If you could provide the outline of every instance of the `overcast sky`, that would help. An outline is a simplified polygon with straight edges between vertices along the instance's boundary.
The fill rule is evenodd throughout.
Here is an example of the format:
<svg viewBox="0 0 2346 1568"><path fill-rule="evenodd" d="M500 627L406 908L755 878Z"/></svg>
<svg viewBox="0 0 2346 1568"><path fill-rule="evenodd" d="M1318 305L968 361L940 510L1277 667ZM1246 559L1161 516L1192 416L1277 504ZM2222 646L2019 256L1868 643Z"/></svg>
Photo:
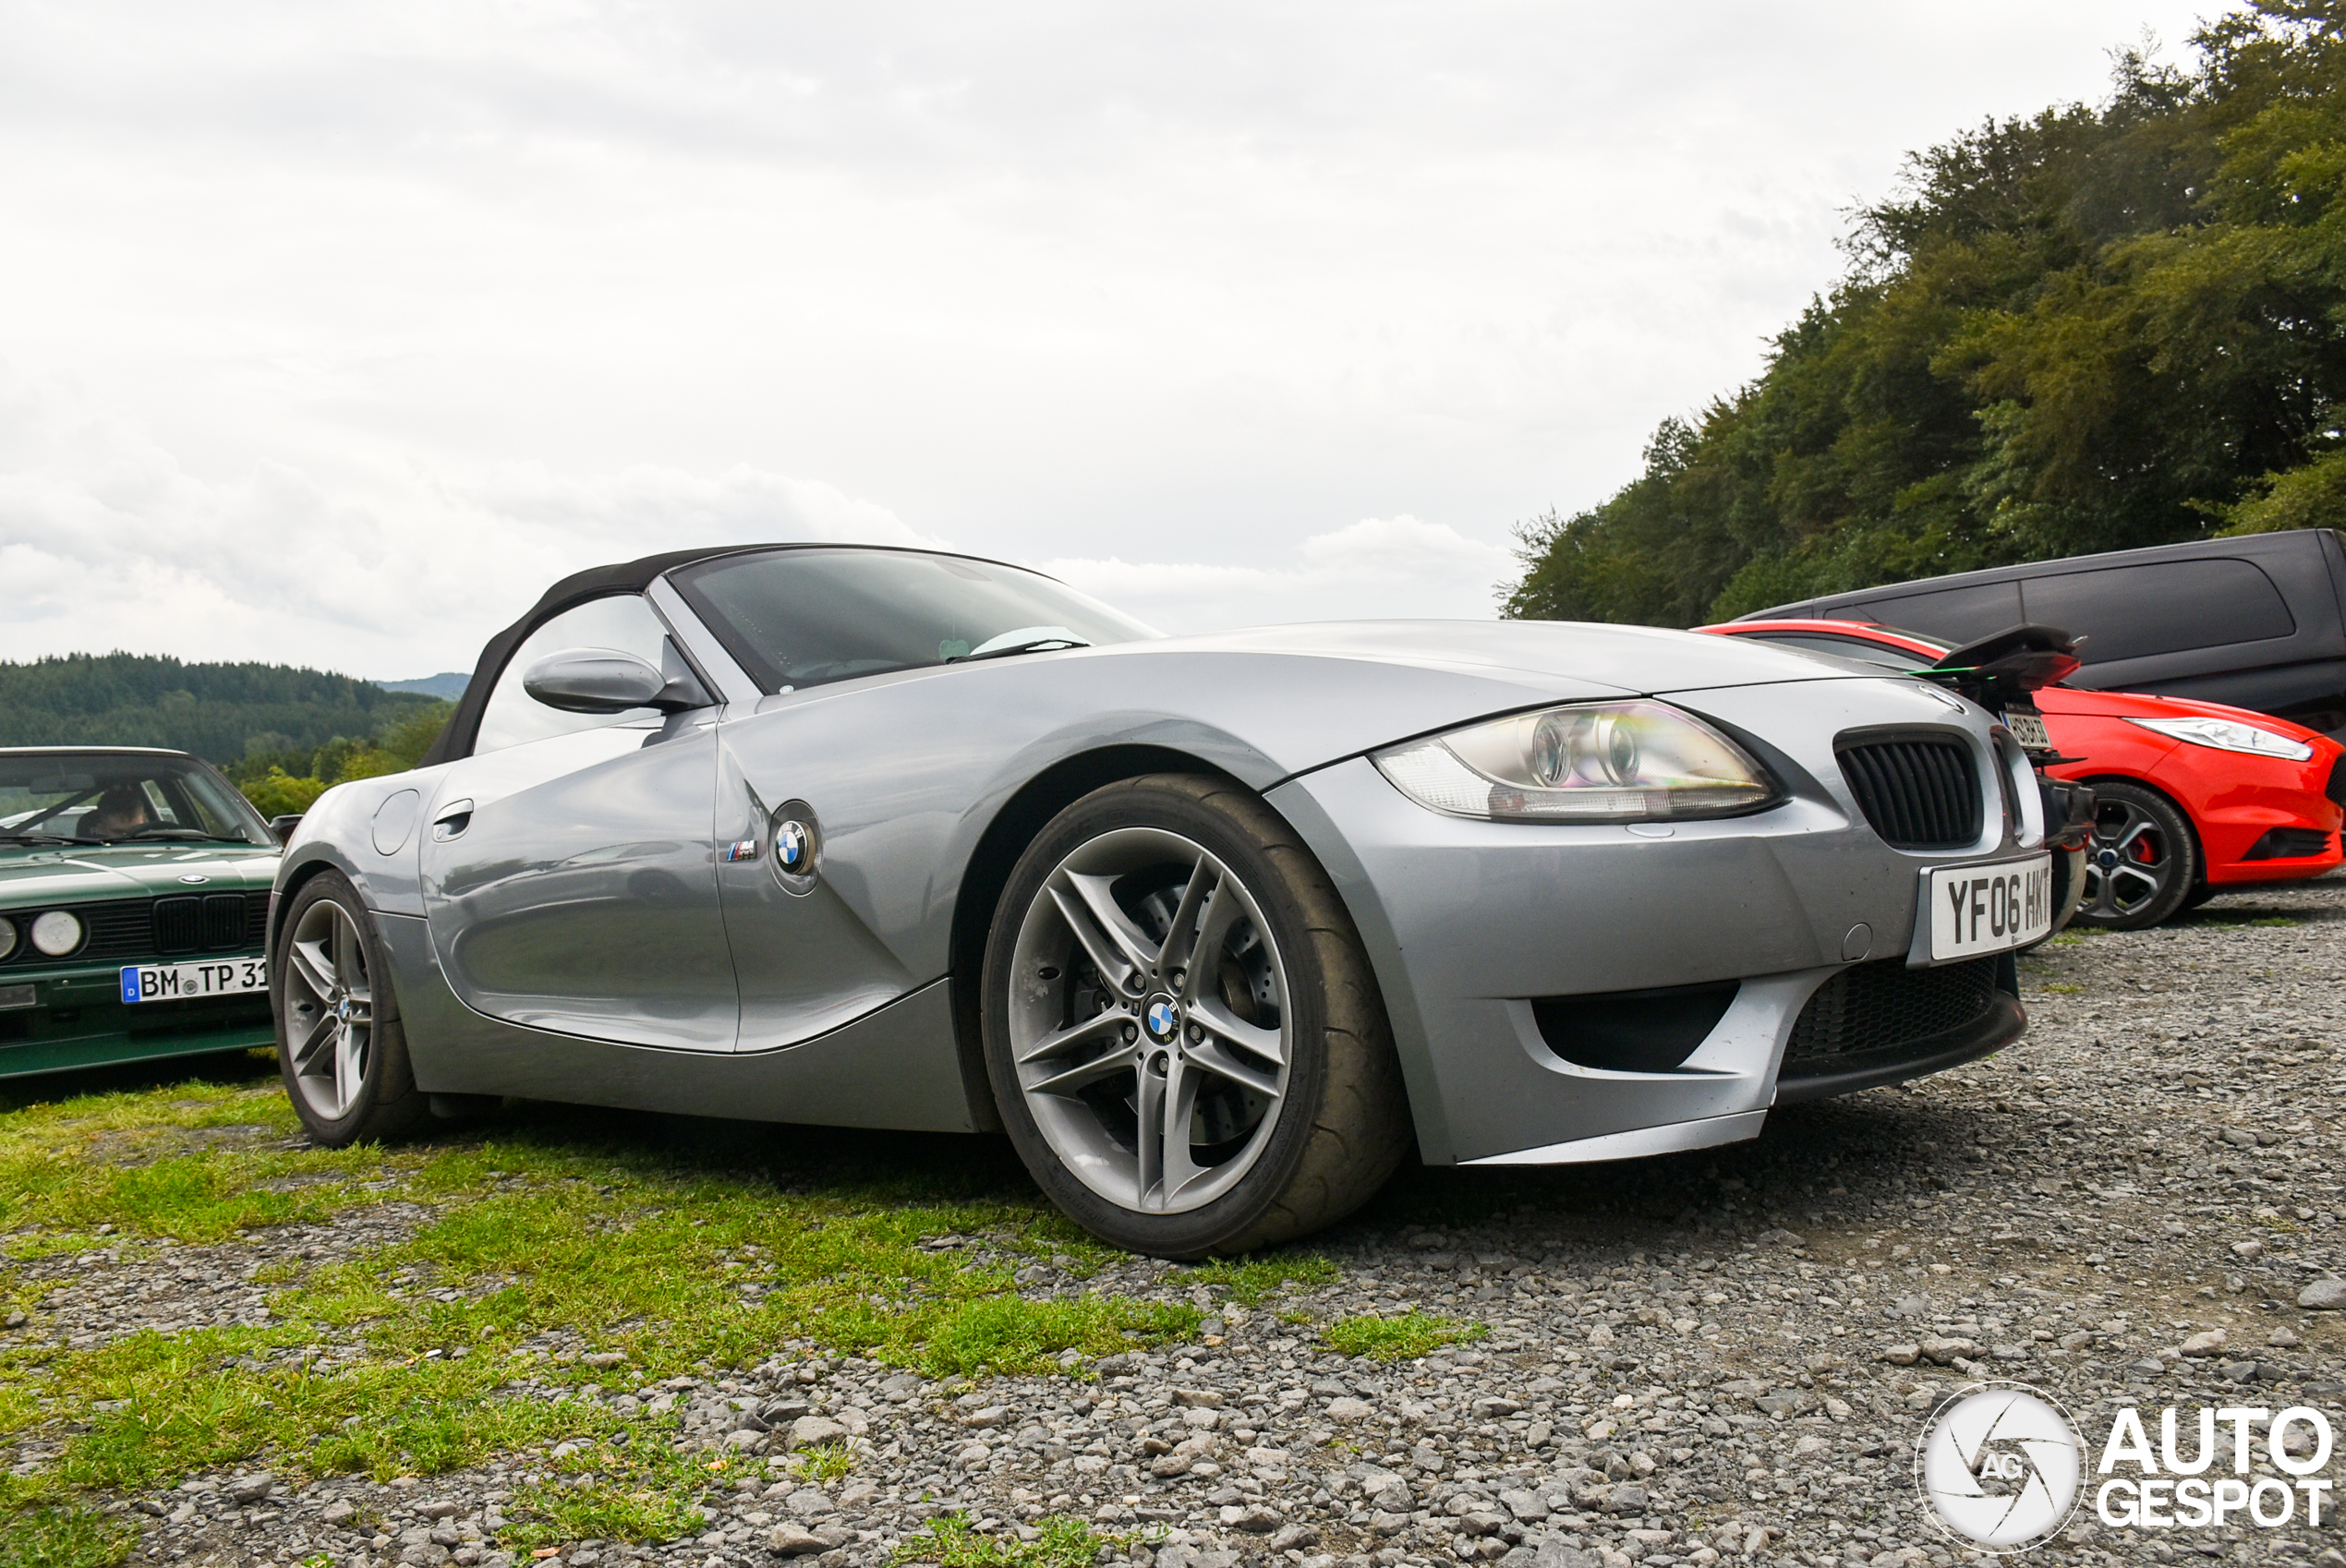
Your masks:
<svg viewBox="0 0 2346 1568"><path fill-rule="evenodd" d="M2093 0L1604 6L1582 4L788 4L0 0L0 659L104 648L300 662L389 679L469 667L481 641L564 571L674 546L805 537L928 543L1043 565L1168 631L1356 614L1488 615L1518 520L1594 503L1633 475L1651 428L1754 375L1768 338L1837 275L1845 209L1892 189L1904 153L1980 121L2103 94L2112 50L2152 31L2178 59L2202 7Z"/></svg>

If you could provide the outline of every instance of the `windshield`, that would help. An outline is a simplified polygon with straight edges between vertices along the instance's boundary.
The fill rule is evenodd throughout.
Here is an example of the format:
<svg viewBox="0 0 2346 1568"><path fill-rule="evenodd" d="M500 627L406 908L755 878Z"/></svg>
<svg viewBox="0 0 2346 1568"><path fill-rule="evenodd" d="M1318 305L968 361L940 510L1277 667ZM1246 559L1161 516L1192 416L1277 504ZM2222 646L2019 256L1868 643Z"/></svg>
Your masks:
<svg viewBox="0 0 2346 1568"><path fill-rule="evenodd" d="M670 579L746 671L769 694L877 673L1073 645L1104 645L1155 637L1153 630L1046 577L1013 567L912 551L799 549L723 558L681 569Z"/></svg>
<svg viewBox="0 0 2346 1568"><path fill-rule="evenodd" d="M167 754L53 752L34 754L0 754L0 844L60 841L91 843L220 841L275 847L264 823L236 790L212 770L192 758Z"/></svg>

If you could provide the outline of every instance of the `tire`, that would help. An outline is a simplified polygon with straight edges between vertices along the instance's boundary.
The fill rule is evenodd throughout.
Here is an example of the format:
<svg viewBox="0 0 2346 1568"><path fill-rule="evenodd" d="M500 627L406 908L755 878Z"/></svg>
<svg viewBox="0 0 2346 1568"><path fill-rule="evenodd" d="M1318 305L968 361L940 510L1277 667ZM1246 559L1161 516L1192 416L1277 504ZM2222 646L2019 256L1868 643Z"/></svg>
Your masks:
<svg viewBox="0 0 2346 1568"><path fill-rule="evenodd" d="M429 1116L429 1098L416 1090L390 969L369 912L352 884L338 873L324 873L297 890L283 920L269 970L281 1075L293 1107L316 1143L327 1147L391 1140L411 1132Z"/></svg>
<svg viewBox="0 0 2346 1568"><path fill-rule="evenodd" d="M2201 853L2193 829L2180 810L2163 794L2128 781L2098 782L2094 836L2086 847L2086 887L2074 923L2111 930L2136 930L2157 924L2177 914L2202 883Z"/></svg>
<svg viewBox="0 0 2346 1568"><path fill-rule="evenodd" d="M1184 1259L1265 1247L1332 1224L1362 1204L1387 1178L1413 1142L1407 1103L1380 994L1356 930L1325 873L1288 826L1257 797L1228 781L1159 774L1105 786L1066 808L1046 826L1011 870L989 936L982 983L984 1054L994 1097L1013 1146L1051 1200L1096 1237L1131 1251Z"/></svg>
<svg viewBox="0 0 2346 1568"><path fill-rule="evenodd" d="M2219 894L2223 889L2202 883L2191 889L2181 904L2178 912L2187 912L2199 908Z"/></svg>

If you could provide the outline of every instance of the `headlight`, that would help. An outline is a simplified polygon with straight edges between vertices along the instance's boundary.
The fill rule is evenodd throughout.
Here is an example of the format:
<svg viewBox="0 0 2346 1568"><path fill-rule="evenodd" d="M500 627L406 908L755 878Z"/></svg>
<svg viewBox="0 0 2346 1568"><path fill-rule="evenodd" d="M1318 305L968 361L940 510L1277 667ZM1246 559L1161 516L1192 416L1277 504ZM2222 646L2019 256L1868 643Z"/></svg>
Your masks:
<svg viewBox="0 0 2346 1568"><path fill-rule="evenodd" d="M0 959L4 959L13 953L18 940L15 923L4 917L0 917Z"/></svg>
<svg viewBox="0 0 2346 1568"><path fill-rule="evenodd" d="M53 957L59 957L70 953L81 944L83 934L82 923L74 915L63 911L52 911L41 914L32 923L30 936L32 944L42 953Z"/></svg>
<svg viewBox="0 0 2346 1568"><path fill-rule="evenodd" d="M2126 721L2185 742L2220 750L2302 762L2310 759L2315 753L2311 745L2250 724L2210 717L2181 717L2171 718L2130 718Z"/></svg>
<svg viewBox="0 0 2346 1568"><path fill-rule="evenodd" d="M1388 779L1410 798L1435 811L1480 819L1538 822L1620 822L1688 819L1739 814L1777 802L1782 792L1762 768L1731 742L1691 716L1658 703L1636 701L1562 706L1491 720L1375 754L1373 760Z"/></svg>

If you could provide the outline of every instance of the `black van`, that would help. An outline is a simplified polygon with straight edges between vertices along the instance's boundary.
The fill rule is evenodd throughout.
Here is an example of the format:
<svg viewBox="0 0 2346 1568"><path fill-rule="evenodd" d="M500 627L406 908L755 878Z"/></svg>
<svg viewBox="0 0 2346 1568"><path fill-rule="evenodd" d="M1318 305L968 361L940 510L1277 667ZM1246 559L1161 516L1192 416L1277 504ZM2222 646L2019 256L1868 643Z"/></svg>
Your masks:
<svg viewBox="0 0 2346 1568"><path fill-rule="evenodd" d="M2271 714L2346 741L2346 549L2334 529L2312 529L2243 536L1984 570L1839 594L1756 611L1741 620L1820 619L1876 621L1960 644L2026 621L2059 627L2084 637L2082 668L2069 683L2092 689L2146 692L2226 704Z"/></svg>

